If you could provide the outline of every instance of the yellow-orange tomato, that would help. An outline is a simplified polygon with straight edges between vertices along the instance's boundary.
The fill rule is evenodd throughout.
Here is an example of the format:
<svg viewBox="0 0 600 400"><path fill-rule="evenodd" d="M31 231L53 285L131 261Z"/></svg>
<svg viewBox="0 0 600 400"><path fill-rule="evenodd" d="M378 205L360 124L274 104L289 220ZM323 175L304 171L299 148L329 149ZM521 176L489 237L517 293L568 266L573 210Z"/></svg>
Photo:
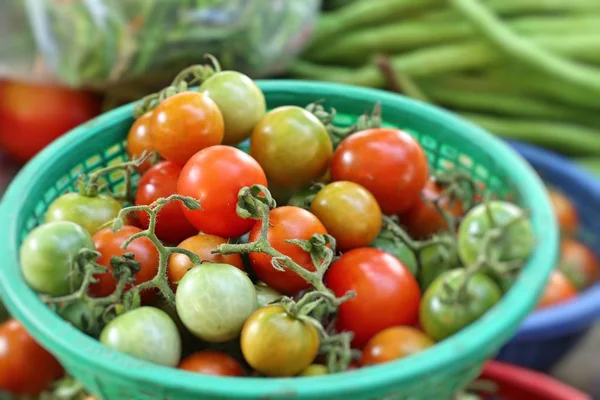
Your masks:
<svg viewBox="0 0 600 400"><path fill-rule="evenodd" d="M313 325L292 317L279 305L272 305L258 309L253 313L244 325L241 335L241 346L244 357L250 366L255 370L268 377L290 377L299 374L312 364L316 357L319 347L319 339L317 330Z"/></svg>
<svg viewBox="0 0 600 400"><path fill-rule="evenodd" d="M230 264L243 271L244 267L242 259L239 254L224 255L212 253L219 245L227 243L227 239L218 236L205 234L198 234L187 239L180 243L177 247L188 250L196 254L203 261L210 261L216 263ZM181 280L188 271L196 265L184 254L177 253L172 255L169 260L167 269L168 273L169 281L174 285Z"/></svg>
<svg viewBox="0 0 600 400"><path fill-rule="evenodd" d="M568 198L563 194L555 190L549 190L549 196L554 209L557 220L561 231L568 234L572 234L576 232L579 224L579 218L575 207L569 198Z"/></svg>
<svg viewBox="0 0 600 400"><path fill-rule="evenodd" d="M185 370L202 374L220 376L245 376L245 372L239 362L228 354L217 351L201 351L190 355L180 362L179 368Z"/></svg>
<svg viewBox="0 0 600 400"><path fill-rule="evenodd" d="M551 275L544 292L539 301L537 308L539 309L565 302L576 296L577 292L576 288L560 270L554 270Z"/></svg>
<svg viewBox="0 0 600 400"><path fill-rule="evenodd" d="M421 331L413 327L407 326L396 326L383 330L371 338L363 350L361 361L362 366L385 363L397 359L409 356L422 351L434 345L434 341Z"/></svg>
<svg viewBox="0 0 600 400"><path fill-rule="evenodd" d="M130 128L127 138L126 149L127 149L127 153L130 159L136 159L142 156L144 152L148 155L154 151L150 134L150 127L151 113L149 112L139 117ZM142 173L149 169L152 165L152 157L150 157L138 167L138 171Z"/></svg>
<svg viewBox="0 0 600 400"><path fill-rule="evenodd" d="M224 124L223 117L216 103L206 95L198 92L182 92L166 99L160 103L152 113L150 124L150 133L153 147L159 152L161 156L182 166L196 153L208 147L221 144L224 134Z"/></svg>
<svg viewBox="0 0 600 400"><path fill-rule="evenodd" d="M356 183L345 181L338 181L325 186L315 197L311 206L311 211L323 224L327 230L336 240L337 248L344 251L359 247L369 246L377 237L381 229L382 219L381 209L373 195L363 187Z"/></svg>

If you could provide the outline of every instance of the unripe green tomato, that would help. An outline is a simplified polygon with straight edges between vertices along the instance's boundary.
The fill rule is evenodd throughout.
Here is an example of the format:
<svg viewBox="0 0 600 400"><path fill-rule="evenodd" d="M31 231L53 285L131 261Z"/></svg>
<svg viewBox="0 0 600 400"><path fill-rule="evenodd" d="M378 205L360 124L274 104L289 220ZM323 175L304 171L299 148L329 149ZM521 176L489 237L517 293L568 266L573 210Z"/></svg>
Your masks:
<svg viewBox="0 0 600 400"><path fill-rule="evenodd" d="M99 230L101 226L117 217L122 207L121 203L108 195L100 194L96 196L87 196L75 192L62 195L52 202L46 213L45 218L45 222L62 221L71 221L81 226L93 235Z"/></svg>
<svg viewBox="0 0 600 400"><path fill-rule="evenodd" d="M41 293L56 296L66 295L78 289L82 282L83 276L72 270L72 262L82 249L96 250L91 235L79 225L69 221L57 221L44 224L31 231L23 243L20 250L20 262L25 281L35 290Z"/></svg>
<svg viewBox="0 0 600 400"><path fill-rule="evenodd" d="M189 270L179 282L176 293L176 306L177 312L183 323L195 336L207 342L225 342L238 337L246 320L258 307L256 290L252 282L244 272L229 264L211 263L204 263Z"/></svg>
<svg viewBox="0 0 600 400"><path fill-rule="evenodd" d="M229 145L240 143L249 137L255 124L263 117L266 112L266 103L264 95L258 86L247 76L241 73L234 71L223 71L215 74L209 78L200 86L199 91L207 94L217 105L223 116L225 132L222 143Z"/></svg>

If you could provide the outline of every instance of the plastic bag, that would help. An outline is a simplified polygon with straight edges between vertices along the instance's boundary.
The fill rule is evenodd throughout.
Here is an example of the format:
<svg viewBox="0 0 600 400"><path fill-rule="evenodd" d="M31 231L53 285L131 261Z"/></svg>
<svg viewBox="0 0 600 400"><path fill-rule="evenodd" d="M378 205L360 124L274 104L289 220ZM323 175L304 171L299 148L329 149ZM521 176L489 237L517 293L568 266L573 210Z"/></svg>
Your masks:
<svg viewBox="0 0 600 400"><path fill-rule="evenodd" d="M311 32L321 4L321 0L8 0L0 6L0 37L5 38L0 44L0 77L42 82L54 81L74 87L83 86L100 87L131 78L143 77L161 70L176 70L193 63L202 62L205 52L217 56L224 68L240 70L254 77L260 77L282 70L302 48Z"/></svg>

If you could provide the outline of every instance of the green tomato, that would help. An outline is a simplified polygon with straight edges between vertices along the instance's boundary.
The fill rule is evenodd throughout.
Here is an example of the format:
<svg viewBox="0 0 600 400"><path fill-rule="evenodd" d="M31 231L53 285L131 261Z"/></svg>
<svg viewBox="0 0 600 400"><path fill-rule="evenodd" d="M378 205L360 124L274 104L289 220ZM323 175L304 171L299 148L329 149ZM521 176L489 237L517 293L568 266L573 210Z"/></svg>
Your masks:
<svg viewBox="0 0 600 400"><path fill-rule="evenodd" d="M251 137L251 154L260 164L267 176L269 183L281 188L302 188L321 178L326 172L333 153L333 147L332 142L324 125L311 113L300 107L294 106L282 106L268 112L254 127Z"/></svg>
<svg viewBox="0 0 600 400"><path fill-rule="evenodd" d="M54 200L46 212L45 219L46 222L60 221L71 221L81 226L93 235L99 230L101 226L117 217L122 207L121 203L115 199L107 195L101 194L91 197L76 193L67 193Z"/></svg>
<svg viewBox="0 0 600 400"><path fill-rule="evenodd" d="M223 342L234 339L239 335L246 320L258 307L257 295L254 285L245 273L231 265L216 263L204 263L193 268L187 272L179 283L176 293L176 304L177 312L185 326L197 337L207 342Z"/></svg>
<svg viewBox="0 0 600 400"><path fill-rule="evenodd" d="M417 278L421 288L424 292L438 276L449 270L456 268L460 266L460 261L457 253L456 248L448 249L440 245L433 245L423 249L420 254L420 270L418 271Z"/></svg>
<svg viewBox="0 0 600 400"><path fill-rule="evenodd" d="M223 144L233 145L243 141L249 137L253 128L266 113L266 103L264 95L258 86L247 76L241 73L233 71L223 71L215 74L209 78L200 86L199 91L207 94L218 106L223 116L225 133L224 133Z"/></svg>
<svg viewBox="0 0 600 400"><path fill-rule="evenodd" d="M96 250L90 233L75 223L68 221L57 221L44 224L31 231L22 244L20 251L20 263L25 280L35 291L55 296L69 295L81 285L83 276L71 270L73 261L81 249Z"/></svg>
<svg viewBox="0 0 600 400"><path fill-rule="evenodd" d="M330 374L328 369L325 365L319 364L310 364L305 370L301 372L298 376L302 377L319 376Z"/></svg>
<svg viewBox="0 0 600 400"><path fill-rule="evenodd" d="M413 276L416 276L418 272L418 265L416 257L412 250L402 242L396 241L386 236L380 235L373 243L373 247L377 248L391 254L399 260L410 271Z"/></svg>
<svg viewBox="0 0 600 400"><path fill-rule="evenodd" d="M99 341L110 348L153 363L173 367L178 366L181 356L181 340L176 325L165 312L156 308L146 306L135 309L119 316L112 320L102 331Z"/></svg>
<svg viewBox="0 0 600 400"><path fill-rule="evenodd" d="M456 292L462 285L466 276L466 270L461 268L446 272L438 277L425 292L420 305L420 325L426 334L437 341L443 340L464 328L479 318L501 299L502 293L500 289L491 278L482 273L477 273L469 280L465 298L455 299ZM445 281L452 290L452 294L447 293L444 287Z"/></svg>
<svg viewBox="0 0 600 400"><path fill-rule="evenodd" d="M467 213L460 225L458 233L458 250L460 257L465 265L474 264L482 246L485 234L496 227L509 223L522 215L522 210L514 204L502 201L491 201L489 205L489 212L485 204L479 204ZM534 246L534 238L532 225L530 219L522 218L521 220L511 225L506 231L492 246L492 252L498 257L499 261L515 261L520 260L525 261L529 256Z"/></svg>
<svg viewBox="0 0 600 400"><path fill-rule="evenodd" d="M255 286L257 297L258 307L264 307L280 299L283 295L274 289L259 281Z"/></svg>

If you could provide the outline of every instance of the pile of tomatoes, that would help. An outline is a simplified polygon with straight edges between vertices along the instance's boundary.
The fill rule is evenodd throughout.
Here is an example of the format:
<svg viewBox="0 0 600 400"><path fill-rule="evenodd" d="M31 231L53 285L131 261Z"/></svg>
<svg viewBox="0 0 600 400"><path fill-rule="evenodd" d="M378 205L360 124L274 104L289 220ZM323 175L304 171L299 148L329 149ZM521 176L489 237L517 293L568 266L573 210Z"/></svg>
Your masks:
<svg viewBox="0 0 600 400"><path fill-rule="evenodd" d="M180 79L164 91L144 100L126 141L131 161L122 166L126 174L135 166L142 175L134 195L128 198L101 188L96 173L82 180L79 191L62 195L49 206L44 223L29 233L22 246L20 260L24 278L60 316L109 347L147 361L204 374L272 377L321 375L391 361L424 350L470 325L498 302L525 263L534 245L532 223L515 203L483 197L469 177L460 174L437 176L429 172L426 152L412 136L399 129L375 127L357 129L339 142L331 139L332 124L305 108L287 105L267 111L264 95L255 83L245 75L216 68L209 74L190 74L204 79L199 89L188 88ZM232 146L249 139L249 153Z"/></svg>
<svg viewBox="0 0 600 400"><path fill-rule="evenodd" d="M544 308L571 300L576 297L579 293L597 282L600 275L600 265L596 256L589 247L577 238L579 231L579 216L573 203L565 194L555 189L549 189L549 195L554 208L561 232L560 258L557 267L553 270L544 293L537 308Z"/></svg>

